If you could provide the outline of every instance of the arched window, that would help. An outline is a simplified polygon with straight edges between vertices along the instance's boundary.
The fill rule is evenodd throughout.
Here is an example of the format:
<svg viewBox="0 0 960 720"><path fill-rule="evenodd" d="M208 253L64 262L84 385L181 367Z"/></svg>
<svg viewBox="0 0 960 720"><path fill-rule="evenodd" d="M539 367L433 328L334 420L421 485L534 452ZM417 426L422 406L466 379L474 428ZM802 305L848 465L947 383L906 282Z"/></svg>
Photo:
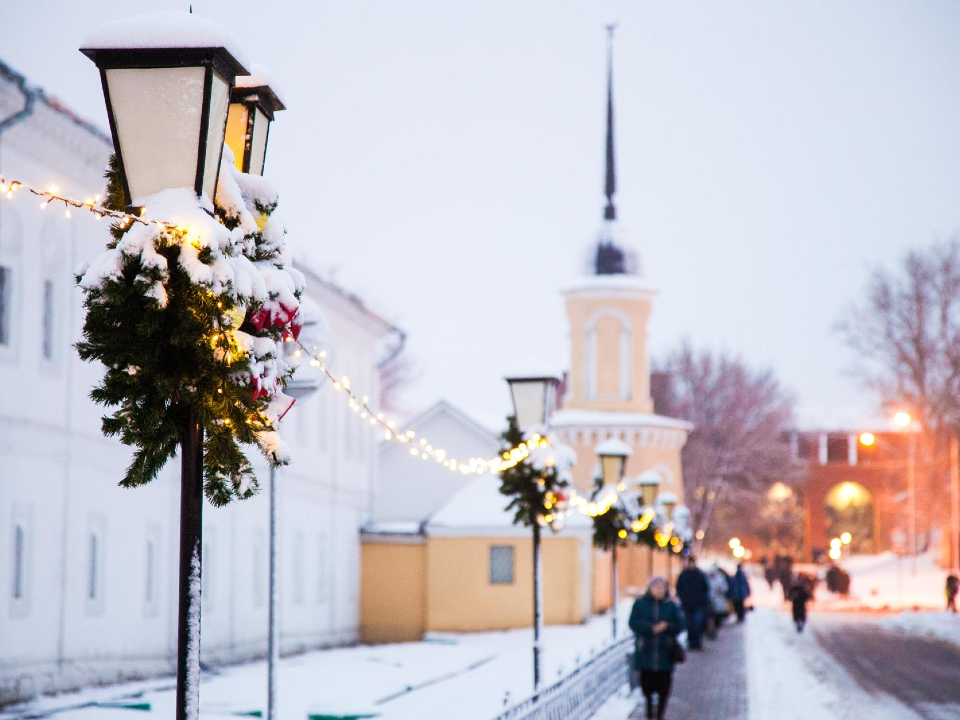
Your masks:
<svg viewBox="0 0 960 720"><path fill-rule="evenodd" d="M633 336L631 323L625 314L613 308L602 310L594 314L587 323L586 336L586 397L591 400L629 400L632 395L632 369L633 359L632 354Z"/></svg>

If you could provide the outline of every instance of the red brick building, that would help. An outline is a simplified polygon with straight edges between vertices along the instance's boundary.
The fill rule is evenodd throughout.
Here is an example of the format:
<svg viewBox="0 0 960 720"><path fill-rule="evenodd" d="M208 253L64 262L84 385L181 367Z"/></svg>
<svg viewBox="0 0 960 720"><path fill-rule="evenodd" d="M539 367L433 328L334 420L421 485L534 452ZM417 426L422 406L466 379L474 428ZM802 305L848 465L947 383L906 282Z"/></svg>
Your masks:
<svg viewBox="0 0 960 720"><path fill-rule="evenodd" d="M812 560L829 549L831 539L849 531L852 537L851 548L853 552L866 553L903 549L909 526L908 480L909 435L895 432L876 432L869 435L873 444L863 445L858 432L818 431L791 432L790 440L793 459L806 467L805 480L802 486L805 525L804 532L805 555ZM930 541L930 522L918 488L918 548L925 549ZM917 469L918 480L926 474L926 468L918 462Z"/></svg>

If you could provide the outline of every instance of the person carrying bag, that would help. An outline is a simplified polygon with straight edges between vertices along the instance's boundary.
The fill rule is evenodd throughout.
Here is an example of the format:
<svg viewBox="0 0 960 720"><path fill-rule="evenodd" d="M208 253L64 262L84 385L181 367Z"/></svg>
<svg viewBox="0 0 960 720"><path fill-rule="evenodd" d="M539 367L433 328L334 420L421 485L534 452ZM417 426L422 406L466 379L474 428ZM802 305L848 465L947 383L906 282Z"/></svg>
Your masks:
<svg viewBox="0 0 960 720"><path fill-rule="evenodd" d="M679 605L668 597L668 584L665 578L658 576L652 578L644 595L635 601L630 615L629 626L636 636L636 651L634 657L634 670L640 673L639 683L646 701L646 718L663 720L669 698L675 664L685 659L685 651L677 639L684 627L684 617Z"/></svg>

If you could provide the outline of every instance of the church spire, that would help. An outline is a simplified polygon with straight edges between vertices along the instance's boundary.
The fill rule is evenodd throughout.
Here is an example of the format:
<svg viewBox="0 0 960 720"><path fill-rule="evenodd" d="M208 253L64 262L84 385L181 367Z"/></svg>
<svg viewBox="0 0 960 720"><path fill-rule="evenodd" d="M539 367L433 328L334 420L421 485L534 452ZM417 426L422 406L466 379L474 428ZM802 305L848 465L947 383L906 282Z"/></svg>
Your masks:
<svg viewBox="0 0 960 720"><path fill-rule="evenodd" d="M606 163L605 186L604 190L607 200L607 204L604 210L604 220L611 221L616 219L616 209L613 202L613 197L616 191L615 157L614 150L613 82L612 78L613 60L613 36L618 24L613 23L606 26L608 34L608 90L607 113L606 142Z"/></svg>

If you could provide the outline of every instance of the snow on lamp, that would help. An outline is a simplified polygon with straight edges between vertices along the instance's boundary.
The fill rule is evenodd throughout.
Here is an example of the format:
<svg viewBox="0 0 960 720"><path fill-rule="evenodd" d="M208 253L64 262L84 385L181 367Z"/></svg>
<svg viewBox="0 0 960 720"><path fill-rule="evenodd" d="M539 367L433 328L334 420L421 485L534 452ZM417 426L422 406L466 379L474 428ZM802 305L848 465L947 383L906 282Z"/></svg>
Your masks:
<svg viewBox="0 0 960 720"><path fill-rule="evenodd" d="M226 129L225 142L233 152L236 168L242 172L262 176L264 169L269 130L275 113L286 108L268 78L268 73L264 68L254 65L253 72L250 76L238 78L232 91Z"/></svg>
<svg viewBox="0 0 960 720"><path fill-rule="evenodd" d="M668 491L660 494L658 501L664 511L666 518L672 520L673 518L673 511L676 506L678 501L677 497L673 492Z"/></svg>
<svg viewBox="0 0 960 720"><path fill-rule="evenodd" d="M249 75L237 41L220 25L181 11L165 11L112 22L89 34L80 50L98 66L127 207L134 209L141 207L147 198L165 189L187 187L212 202L215 197L231 90L237 75Z"/></svg>
<svg viewBox="0 0 960 720"><path fill-rule="evenodd" d="M509 375L505 378L509 386L514 408L514 413L518 427L525 432L545 428L555 403L556 389L560 381L556 373L541 363L528 363L529 367L523 371Z"/></svg>
<svg viewBox="0 0 960 720"><path fill-rule="evenodd" d="M643 505L648 508L652 508L655 504L658 491L662 481L658 473L652 470L648 470L642 474L637 480Z"/></svg>
<svg viewBox="0 0 960 720"><path fill-rule="evenodd" d="M610 438L598 445L595 450L601 461L601 472L604 485L611 486L617 486L623 478L627 458L632 452L630 446L622 441L615 438Z"/></svg>

